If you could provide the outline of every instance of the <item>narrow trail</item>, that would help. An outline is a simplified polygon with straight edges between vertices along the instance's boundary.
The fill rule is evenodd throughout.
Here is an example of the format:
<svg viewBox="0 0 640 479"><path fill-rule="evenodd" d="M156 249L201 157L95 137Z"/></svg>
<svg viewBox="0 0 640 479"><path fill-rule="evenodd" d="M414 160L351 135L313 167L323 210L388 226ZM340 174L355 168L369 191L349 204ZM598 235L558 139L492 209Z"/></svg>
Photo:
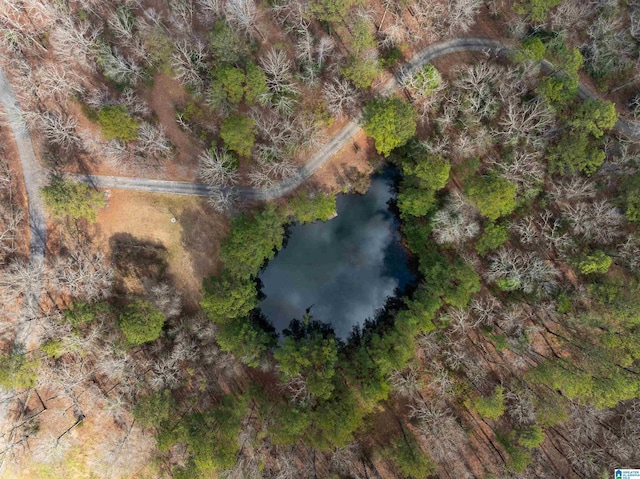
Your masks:
<svg viewBox="0 0 640 479"><path fill-rule="evenodd" d="M17 145L27 193L30 231L30 267L37 269L43 269L46 245L46 217L40 189L45 182L45 171L37 162L29 132L16 96L4 73L0 67L0 100ZM335 154L348 144L356 133L361 129L357 118L348 123L301 166L293 177L269 188L238 187L234 189L242 200L267 201L283 196L297 188L306 181ZM374 89L375 93L388 96L399 90L402 79L432 60L441 56L464 51L485 51L495 55L505 55L512 51L510 47L496 40L474 37L460 37L434 44L420 51L400 69L399 73ZM218 189L200 183L154 180L137 177L128 177L85 175L67 175L76 180L91 184L98 188L115 188L181 195L210 196ZM39 304L43 289L42 283L34 285L25 295L23 306L23 315L30 319ZM619 119L612 130L623 136L635 139L640 138L640 127ZM579 94L580 98L598 98L596 94L583 84L579 84ZM21 322L27 326L19 328L18 337L24 344L28 338L30 325L29 320ZM543 60L542 67L544 71L553 71L553 64Z"/></svg>
<svg viewBox="0 0 640 479"><path fill-rule="evenodd" d="M35 271L43 271L46 246L46 215L40 189L45 183L45 174L42 166L38 163L24 116L16 96L3 70L0 67L0 103L4 111L6 120L13 132L14 140L17 146L27 195L30 236L30 268ZM31 287L24 295L22 315L17 332L16 342L27 345L30 336L32 320L36 317L43 291L42 281L31 283Z"/></svg>

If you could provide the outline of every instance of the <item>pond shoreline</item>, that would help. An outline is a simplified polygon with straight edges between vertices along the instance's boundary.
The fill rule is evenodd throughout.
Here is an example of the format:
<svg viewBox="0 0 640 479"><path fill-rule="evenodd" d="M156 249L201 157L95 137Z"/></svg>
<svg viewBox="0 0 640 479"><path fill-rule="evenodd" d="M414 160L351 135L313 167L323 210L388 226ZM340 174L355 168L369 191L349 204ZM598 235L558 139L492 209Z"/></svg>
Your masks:
<svg viewBox="0 0 640 479"><path fill-rule="evenodd" d="M367 329L383 318L388 318L387 304L396 304L414 291L419 280L417 259L406 247L400 228L402 224L395 201L401 174L394 165L388 163L372 175L371 185L365 194L340 194L337 198L337 216L327 221L302 225L294 223L287 225L284 245L274 258L265 264L256 279L260 304L253 312L254 317L272 324L277 333L282 333L293 319L301 319L307 310L317 320L331 325L337 338L347 340L351 335L354 326Z"/></svg>

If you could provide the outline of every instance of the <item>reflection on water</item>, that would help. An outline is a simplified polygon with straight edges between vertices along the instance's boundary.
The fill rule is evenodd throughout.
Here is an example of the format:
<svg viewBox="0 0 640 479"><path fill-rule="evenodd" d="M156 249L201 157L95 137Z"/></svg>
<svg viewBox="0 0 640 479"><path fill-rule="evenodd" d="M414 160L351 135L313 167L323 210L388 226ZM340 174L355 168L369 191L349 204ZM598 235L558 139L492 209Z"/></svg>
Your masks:
<svg viewBox="0 0 640 479"><path fill-rule="evenodd" d="M346 338L354 326L374 317L375 313L398 288L401 292L414 278L407 264L407 254L401 245L397 219L389 208L388 201L394 197L393 184L395 170L388 168L381 174L374 177L371 187L365 195L339 195L337 199L337 217L327 222L292 226L288 243L268 265L260 275L266 297L259 306L280 333L294 317L300 319L309 306L314 318L332 325L338 337Z"/></svg>

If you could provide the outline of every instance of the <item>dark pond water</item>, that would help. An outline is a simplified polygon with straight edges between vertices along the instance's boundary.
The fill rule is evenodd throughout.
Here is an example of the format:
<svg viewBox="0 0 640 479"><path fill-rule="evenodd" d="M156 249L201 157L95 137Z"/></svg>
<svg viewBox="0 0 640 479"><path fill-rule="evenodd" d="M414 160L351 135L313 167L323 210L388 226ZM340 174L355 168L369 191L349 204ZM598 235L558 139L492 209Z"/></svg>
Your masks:
<svg viewBox="0 0 640 479"><path fill-rule="evenodd" d="M408 264L408 254L401 244L397 218L388 203L395 197L394 184L398 174L396 170L388 168L374 177L370 188L365 195L339 195L337 199L338 216L326 222L292 226L287 244L259 275L263 285L262 291L267 297L258 305L279 333L286 328L292 319L301 319L308 307L315 319L331 324L339 337L346 339L354 326L374 317L389 296L402 293L415 278Z"/></svg>

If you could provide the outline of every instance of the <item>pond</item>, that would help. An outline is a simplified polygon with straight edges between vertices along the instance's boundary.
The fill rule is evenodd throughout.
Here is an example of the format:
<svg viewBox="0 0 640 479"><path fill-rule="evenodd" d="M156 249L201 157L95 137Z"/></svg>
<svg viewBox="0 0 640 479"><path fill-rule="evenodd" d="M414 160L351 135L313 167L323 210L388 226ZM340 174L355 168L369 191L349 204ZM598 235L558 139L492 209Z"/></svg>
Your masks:
<svg viewBox="0 0 640 479"><path fill-rule="evenodd" d="M388 167L372 178L372 183L366 194L342 194L337 197L337 216L326 222L290 226L288 243L259 275L265 297L258 306L279 333L288 326L292 319L301 319L308 307L314 319L331 324L337 336L346 340L354 326L374 317L390 296L402 294L415 278L409 263L409 255L401 243L398 218L391 204L396 195L395 186L399 173L395 169Z"/></svg>

